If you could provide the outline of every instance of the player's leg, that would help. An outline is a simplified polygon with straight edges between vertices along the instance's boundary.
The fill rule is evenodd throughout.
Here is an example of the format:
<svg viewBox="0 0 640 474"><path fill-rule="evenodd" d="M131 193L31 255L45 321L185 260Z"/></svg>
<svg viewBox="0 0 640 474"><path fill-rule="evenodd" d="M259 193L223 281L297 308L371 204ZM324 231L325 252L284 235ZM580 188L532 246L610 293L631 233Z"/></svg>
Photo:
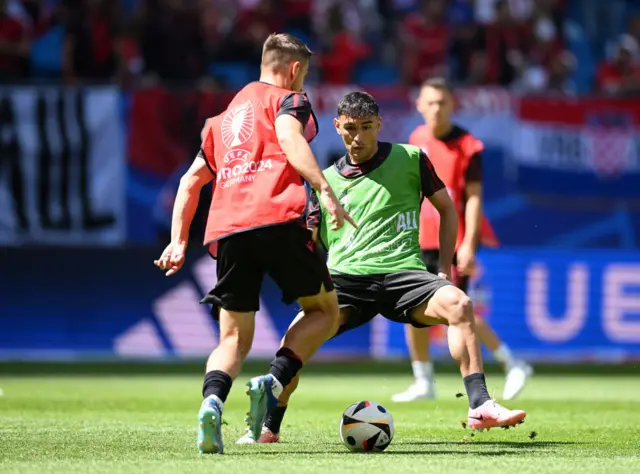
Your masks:
<svg viewBox="0 0 640 474"><path fill-rule="evenodd" d="M502 366L506 374L505 384L502 399L505 400L510 400L514 398L523 390L528 379L533 373L532 367L524 361L514 358L507 344L502 341L487 321L483 318L476 315L476 327L478 335L482 344L489 349L494 357ZM465 276L460 276L455 279L456 286L466 293L468 293L469 281L469 277Z"/></svg>
<svg viewBox="0 0 640 474"><path fill-rule="evenodd" d="M433 364L430 359L430 340L428 328L419 328L408 325L405 328L405 337L410 357L412 370L414 378L414 382L403 392L393 395L392 400L395 402L409 402L421 399L432 399L436 397Z"/></svg>
<svg viewBox="0 0 640 474"><path fill-rule="evenodd" d="M448 326L448 340L450 352L460 369L469 401L469 424L471 428L482 429L498 426L510 426L522 421L526 415L524 412L507 410L492 400L487 390L479 341L476 329L472 302L468 296L458 288L428 272L404 272L390 275L385 282L385 295L389 295L388 307L393 305L392 311L385 311L385 316L402 321L405 315L413 325L422 326L444 324Z"/></svg>
<svg viewBox="0 0 640 474"><path fill-rule="evenodd" d="M361 326L372 320L379 312L375 302L377 293L369 290L375 284L370 277L362 276L341 276L334 277L334 283L340 307L339 329L332 337L336 337L346 332ZM298 386L300 375L299 371L295 378L284 389L278 398L278 404L269 414L266 418L257 443L270 443L279 442L280 428L288 406L290 398ZM252 444L256 443L253 433L249 429L246 434L238 440L238 444ZM300 312L290 326L289 330L300 323L304 316L304 312Z"/></svg>
<svg viewBox="0 0 640 474"><path fill-rule="evenodd" d="M219 244L217 271L218 281L216 286L202 301L214 305L214 313L219 316L220 336L219 343L208 358L203 385L203 400L198 416L199 421L198 434L198 448L201 453L222 453L224 449L221 431L223 409L234 379L236 378L251 347L254 333L255 313L259 308L259 295L262 278L262 271L259 265L246 251L251 245L250 235L240 235L221 240Z"/></svg>
<svg viewBox="0 0 640 474"><path fill-rule="evenodd" d="M258 234L258 243L260 248L265 249L259 256L266 271L283 291L283 302L289 304L297 300L305 314L286 333L282 346L271 363L271 368L268 374L251 379L248 384L249 388L250 408L247 420L254 439L258 439L265 418L277 405L277 398L302 367L328 338L335 333L338 324L339 314L338 302L327 267L314 250L310 232L296 224L288 224L264 230Z"/></svg>
<svg viewBox="0 0 640 474"><path fill-rule="evenodd" d="M434 367L430 357L430 340L428 328L418 328L411 325L405 325L405 338L410 358L414 381L405 391L393 395L392 400L395 402L409 402L421 399L431 399L435 398L435 386ZM439 262L439 253L437 249L422 250L422 257L427 269L430 273L437 274Z"/></svg>
<svg viewBox="0 0 640 474"><path fill-rule="evenodd" d="M450 353L459 366L469 401L468 425L472 429L485 430L493 427L514 426L523 421L526 415L525 411L517 410L509 410L492 400L487 389L478 335L476 329L472 303L468 296L459 289L451 285L437 290L427 304L417 308L411 313L412 318L419 324L431 324L435 323L448 325L448 341Z"/></svg>

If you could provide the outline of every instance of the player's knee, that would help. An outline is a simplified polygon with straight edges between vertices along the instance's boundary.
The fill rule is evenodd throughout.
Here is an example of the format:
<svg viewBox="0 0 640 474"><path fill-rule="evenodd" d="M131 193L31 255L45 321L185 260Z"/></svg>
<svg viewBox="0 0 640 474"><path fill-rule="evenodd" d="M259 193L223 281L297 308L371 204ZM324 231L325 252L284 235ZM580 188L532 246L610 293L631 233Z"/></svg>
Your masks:
<svg viewBox="0 0 640 474"><path fill-rule="evenodd" d="M465 293L458 289L450 286L451 290L444 296L445 301L443 301L447 314L447 318L450 325L464 324L472 322L473 318L473 305L471 300Z"/></svg>
<svg viewBox="0 0 640 474"><path fill-rule="evenodd" d="M327 292L323 290L319 294L312 297L301 298L299 302L304 312L306 313L318 311L323 313L331 317L339 324L339 320L340 314L336 292L335 291Z"/></svg>

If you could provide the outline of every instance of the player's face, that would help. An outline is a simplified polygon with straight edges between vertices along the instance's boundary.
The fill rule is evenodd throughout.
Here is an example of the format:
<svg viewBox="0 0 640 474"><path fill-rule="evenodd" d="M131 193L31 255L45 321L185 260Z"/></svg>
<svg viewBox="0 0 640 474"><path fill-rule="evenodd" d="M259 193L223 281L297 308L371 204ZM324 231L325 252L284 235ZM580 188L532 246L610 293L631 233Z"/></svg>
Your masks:
<svg viewBox="0 0 640 474"><path fill-rule="evenodd" d="M453 99L447 91L427 86L423 87L417 100L417 109L423 116L425 120L430 126L435 127L442 125L449 125L453 108Z"/></svg>
<svg viewBox="0 0 640 474"><path fill-rule="evenodd" d="M343 115L333 121L338 133L341 137L350 156L357 161L365 161L372 158L377 148L378 135L381 127L381 117L377 116L372 116L360 118L351 118Z"/></svg>
<svg viewBox="0 0 640 474"><path fill-rule="evenodd" d="M290 64L289 68L289 72L292 82L291 90L298 92L302 92L304 84L304 81L308 72L309 66L308 61L307 63L303 63L299 61L295 61Z"/></svg>

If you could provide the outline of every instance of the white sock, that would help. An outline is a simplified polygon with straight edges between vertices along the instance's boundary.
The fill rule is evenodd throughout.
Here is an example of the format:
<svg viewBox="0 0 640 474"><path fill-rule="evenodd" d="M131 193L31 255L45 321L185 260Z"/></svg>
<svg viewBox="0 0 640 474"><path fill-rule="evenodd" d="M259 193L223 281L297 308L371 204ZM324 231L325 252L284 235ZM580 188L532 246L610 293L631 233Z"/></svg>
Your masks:
<svg viewBox="0 0 640 474"><path fill-rule="evenodd" d="M432 362L412 361L412 368L415 380L419 382L427 383L432 380L434 371Z"/></svg>
<svg viewBox="0 0 640 474"><path fill-rule="evenodd" d="M504 366L507 368L511 367L515 361L511 352L507 345L503 343L500 347L493 352L494 358Z"/></svg>
<svg viewBox="0 0 640 474"><path fill-rule="evenodd" d="M274 376L270 374L273 380L272 387L272 391L273 395L278 399L283 390L283 386L279 380Z"/></svg>
<svg viewBox="0 0 640 474"><path fill-rule="evenodd" d="M211 395L205 399L205 401L208 399L213 399L217 401L219 405L220 409L220 411L221 413L224 409L224 403L218 396L214 395Z"/></svg>

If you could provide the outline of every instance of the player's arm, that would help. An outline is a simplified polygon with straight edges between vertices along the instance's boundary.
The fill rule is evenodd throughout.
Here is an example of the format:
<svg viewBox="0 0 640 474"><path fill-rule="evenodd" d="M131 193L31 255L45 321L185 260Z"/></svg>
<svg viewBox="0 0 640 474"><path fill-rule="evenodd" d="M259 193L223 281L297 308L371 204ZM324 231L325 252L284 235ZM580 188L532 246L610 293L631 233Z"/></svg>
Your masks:
<svg viewBox="0 0 640 474"><path fill-rule="evenodd" d="M458 215L454 204L446 189L443 188L432 195L429 199L431 203L439 213L440 217L439 240L439 264L441 271L450 276L451 268L455 251L458 228Z"/></svg>
<svg viewBox="0 0 640 474"><path fill-rule="evenodd" d="M441 271L450 276L457 237L458 227L458 215L454 204L446 189L444 184L438 176L431 162L425 153L421 151L421 175L423 196L427 198L440 215L439 242L439 266Z"/></svg>
<svg viewBox="0 0 640 474"><path fill-rule="evenodd" d="M319 166L304 134L304 129L312 112L310 104L304 95L294 93L284 98L279 108L275 122L275 130L280 145L288 160L300 175L315 189L320 192L330 191L331 189Z"/></svg>
<svg viewBox="0 0 640 474"><path fill-rule="evenodd" d="M207 158L213 159L213 140L211 130L206 123L202 133L203 140L201 149L188 170L181 178L174 204L171 229L171 241L164 251L159 259L154 261L155 265L166 272L167 277L174 274L181 268L184 262L191 224L199 203L200 194L203 187L215 178L215 172Z"/></svg>
<svg viewBox="0 0 640 474"><path fill-rule="evenodd" d="M213 180L215 176L203 156L199 154L185 174L181 178L174 205L172 220L171 238L172 243L177 243L186 245L188 241L190 227L199 203L200 194L203 187Z"/></svg>
<svg viewBox="0 0 640 474"><path fill-rule="evenodd" d="M316 190L320 193L320 198L325 208L332 216L334 224L332 231L341 228L345 220L356 226L352 219L343 209L321 170L307 140L304 135L304 127L308 122L311 112L311 107L305 95L295 93L285 97L277 114L275 122L275 130L279 143L289 162L304 179Z"/></svg>
<svg viewBox="0 0 640 474"><path fill-rule="evenodd" d="M466 245L475 251L479 243L483 208L482 195L482 175L481 152L474 154L469 164L466 175L465 198L465 233L462 245Z"/></svg>

